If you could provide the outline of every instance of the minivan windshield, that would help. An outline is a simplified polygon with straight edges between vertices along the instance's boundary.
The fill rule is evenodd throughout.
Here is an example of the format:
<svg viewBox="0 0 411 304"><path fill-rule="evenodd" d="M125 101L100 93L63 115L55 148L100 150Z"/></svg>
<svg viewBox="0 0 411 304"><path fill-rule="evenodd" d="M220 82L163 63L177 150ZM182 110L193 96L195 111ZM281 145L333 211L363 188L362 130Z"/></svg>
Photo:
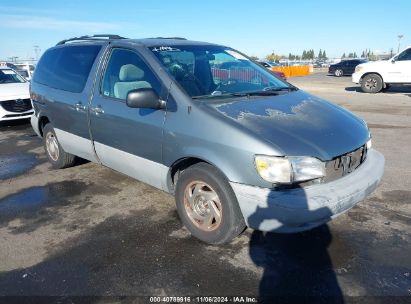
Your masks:
<svg viewBox="0 0 411 304"><path fill-rule="evenodd" d="M11 69L0 69L0 84L13 83L21 83L26 82L22 76L21 76Z"/></svg>
<svg viewBox="0 0 411 304"><path fill-rule="evenodd" d="M172 46L150 47L151 50L190 97L194 99L251 95L274 95L281 91L286 92L296 89L287 83L281 80L259 65L250 60L238 52L232 49L220 46L206 45L176 46Z"/></svg>

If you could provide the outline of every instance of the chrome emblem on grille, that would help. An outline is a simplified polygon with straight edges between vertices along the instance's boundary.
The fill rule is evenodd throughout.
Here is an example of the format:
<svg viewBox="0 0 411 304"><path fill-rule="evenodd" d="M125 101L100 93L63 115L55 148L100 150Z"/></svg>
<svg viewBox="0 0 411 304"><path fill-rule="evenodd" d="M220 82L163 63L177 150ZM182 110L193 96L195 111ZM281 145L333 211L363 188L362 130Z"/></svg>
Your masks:
<svg viewBox="0 0 411 304"><path fill-rule="evenodd" d="M338 163L337 168L340 169L341 167L342 171L342 174L343 176L347 174L352 172L355 169L358 162L358 159L352 154L354 153L349 153L349 154L341 156Z"/></svg>
<svg viewBox="0 0 411 304"><path fill-rule="evenodd" d="M16 99L15 101L16 105L23 105L24 103L25 102L21 99Z"/></svg>

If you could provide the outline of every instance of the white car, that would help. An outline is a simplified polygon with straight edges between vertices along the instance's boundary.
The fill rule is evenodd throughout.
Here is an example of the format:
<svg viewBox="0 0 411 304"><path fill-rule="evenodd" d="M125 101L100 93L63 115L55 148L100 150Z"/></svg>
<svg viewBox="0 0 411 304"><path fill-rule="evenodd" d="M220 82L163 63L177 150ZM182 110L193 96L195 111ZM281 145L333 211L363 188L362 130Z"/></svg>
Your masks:
<svg viewBox="0 0 411 304"><path fill-rule="evenodd" d="M387 88L392 84L411 84L411 47L409 47L389 60L385 61L368 62L357 66L354 73L352 76L352 82L361 84L362 91L369 93L379 93L382 89Z"/></svg>
<svg viewBox="0 0 411 304"><path fill-rule="evenodd" d="M22 76L15 72L14 70L4 66L0 66L0 121L12 120L30 118L33 113L33 110L29 92L29 82L25 80Z"/></svg>
<svg viewBox="0 0 411 304"><path fill-rule="evenodd" d="M25 63L16 64L15 65L17 69L16 70L19 74L25 78L30 81L32 77L35 67L33 64Z"/></svg>

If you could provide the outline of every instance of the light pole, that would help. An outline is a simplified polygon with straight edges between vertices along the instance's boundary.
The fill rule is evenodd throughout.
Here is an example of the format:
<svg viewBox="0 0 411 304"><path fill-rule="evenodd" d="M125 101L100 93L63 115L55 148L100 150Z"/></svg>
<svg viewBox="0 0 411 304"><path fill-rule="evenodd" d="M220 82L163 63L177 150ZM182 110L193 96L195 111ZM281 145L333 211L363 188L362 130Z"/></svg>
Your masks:
<svg viewBox="0 0 411 304"><path fill-rule="evenodd" d="M38 62L39 57L40 49L38 45L37 45L32 46L34 47L35 57L36 55L36 59Z"/></svg>
<svg viewBox="0 0 411 304"><path fill-rule="evenodd" d="M403 35L398 35L398 52L396 53L399 53L400 49L400 45L401 39L405 36Z"/></svg>

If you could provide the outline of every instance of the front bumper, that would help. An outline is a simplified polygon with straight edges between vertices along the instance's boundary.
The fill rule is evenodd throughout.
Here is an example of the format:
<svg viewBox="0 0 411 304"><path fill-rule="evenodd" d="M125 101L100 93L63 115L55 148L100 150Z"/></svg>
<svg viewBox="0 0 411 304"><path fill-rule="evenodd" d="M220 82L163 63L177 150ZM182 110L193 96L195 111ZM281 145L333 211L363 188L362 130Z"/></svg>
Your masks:
<svg viewBox="0 0 411 304"><path fill-rule="evenodd" d="M371 192L375 190L381 179L384 171L384 156L376 150L370 149L366 161L355 171L337 180L323 184L318 184L306 187L281 190L275 190L251 186L232 182L230 183L236 195L241 210L248 226L257 230L290 233L307 230L325 223L348 210L367 197Z"/></svg>
<svg viewBox="0 0 411 304"><path fill-rule="evenodd" d="M37 114L35 114L31 116L31 121L30 119L31 125L36 134L40 137L42 137L41 134L39 127L39 118L35 115Z"/></svg>
<svg viewBox="0 0 411 304"><path fill-rule="evenodd" d="M0 106L0 121L7 121L21 119L25 119L29 118L33 115L34 111L33 109L23 112L10 112L6 110Z"/></svg>
<svg viewBox="0 0 411 304"><path fill-rule="evenodd" d="M363 74L357 73L353 73L352 76L352 82L357 84L360 83L360 82L362 75Z"/></svg>

